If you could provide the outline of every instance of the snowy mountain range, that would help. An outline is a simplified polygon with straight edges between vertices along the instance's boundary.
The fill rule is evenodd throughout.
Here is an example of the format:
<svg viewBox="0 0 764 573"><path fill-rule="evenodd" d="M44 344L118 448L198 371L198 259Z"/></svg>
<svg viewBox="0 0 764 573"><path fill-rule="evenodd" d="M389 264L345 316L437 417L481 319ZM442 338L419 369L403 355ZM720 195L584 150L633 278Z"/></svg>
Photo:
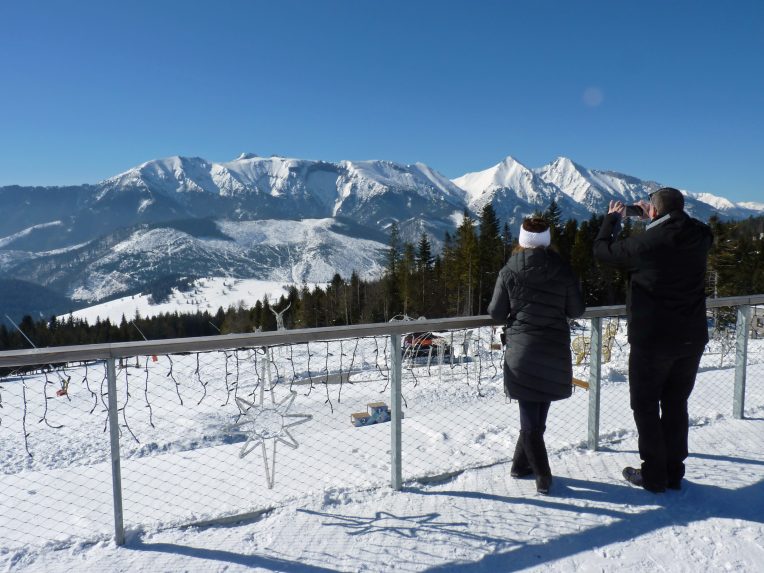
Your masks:
<svg viewBox="0 0 764 573"><path fill-rule="evenodd" d="M0 270L5 278L30 282L72 299L76 307L140 291L168 276L250 278L295 283L328 281L336 271L347 278L353 270L366 277L378 275L390 225L396 221L404 239L414 241L426 231L437 248L446 230L452 231L466 212L476 215L489 202L514 229L523 216L545 208L555 199L565 218L585 219L604 211L610 199L634 202L662 185L615 172L588 169L563 156L535 170L510 157L492 167L451 180L424 164L403 165L387 161L323 161L243 154L231 162L217 163L200 158L174 157L150 161L94 185L59 187L0 187L0 211L13 214L0 219ZM687 210L696 217L742 218L764 213L764 204L736 203L717 196L686 192Z"/></svg>

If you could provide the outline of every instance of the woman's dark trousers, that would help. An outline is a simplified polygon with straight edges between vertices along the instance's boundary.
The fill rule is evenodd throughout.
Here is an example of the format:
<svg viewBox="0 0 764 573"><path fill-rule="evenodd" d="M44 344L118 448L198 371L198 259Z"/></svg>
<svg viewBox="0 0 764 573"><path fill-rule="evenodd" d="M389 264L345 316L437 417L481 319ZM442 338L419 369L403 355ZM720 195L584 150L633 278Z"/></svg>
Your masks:
<svg viewBox="0 0 764 573"><path fill-rule="evenodd" d="M551 402L539 402L519 400L520 422L521 428L515 450L511 472L513 477L523 477L532 473L536 475L537 489L546 493L551 482L551 472L543 436L546 428L546 421Z"/></svg>

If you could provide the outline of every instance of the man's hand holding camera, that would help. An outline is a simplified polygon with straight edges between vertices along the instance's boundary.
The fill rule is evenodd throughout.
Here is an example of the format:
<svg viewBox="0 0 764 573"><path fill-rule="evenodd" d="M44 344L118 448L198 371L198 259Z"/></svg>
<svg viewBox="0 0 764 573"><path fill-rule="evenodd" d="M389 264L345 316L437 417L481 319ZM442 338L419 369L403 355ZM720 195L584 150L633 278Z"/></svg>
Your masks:
<svg viewBox="0 0 764 573"><path fill-rule="evenodd" d="M641 200L633 205L626 205L620 201L613 201L611 200L609 204L608 214L612 213L616 213L622 217L631 217L648 218L652 219L655 215L655 209L651 202Z"/></svg>

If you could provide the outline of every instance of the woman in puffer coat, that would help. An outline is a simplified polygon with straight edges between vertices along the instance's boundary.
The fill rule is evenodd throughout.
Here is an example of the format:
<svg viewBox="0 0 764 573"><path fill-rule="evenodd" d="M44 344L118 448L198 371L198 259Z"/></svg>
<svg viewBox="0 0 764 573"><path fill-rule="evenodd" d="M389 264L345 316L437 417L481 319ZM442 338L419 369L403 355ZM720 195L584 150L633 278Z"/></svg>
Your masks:
<svg viewBox="0 0 764 573"><path fill-rule="evenodd" d="M541 218L526 218L521 226L518 246L499 274L488 311L492 318L506 322L506 352L503 366L505 393L519 403L521 429L514 453L511 474L514 478L535 474L537 491L543 494L548 494L552 481L552 477L543 436L551 402L570 397L572 390L572 366L568 318L581 317L585 308L577 280L571 268L550 246L550 232L548 223Z"/></svg>

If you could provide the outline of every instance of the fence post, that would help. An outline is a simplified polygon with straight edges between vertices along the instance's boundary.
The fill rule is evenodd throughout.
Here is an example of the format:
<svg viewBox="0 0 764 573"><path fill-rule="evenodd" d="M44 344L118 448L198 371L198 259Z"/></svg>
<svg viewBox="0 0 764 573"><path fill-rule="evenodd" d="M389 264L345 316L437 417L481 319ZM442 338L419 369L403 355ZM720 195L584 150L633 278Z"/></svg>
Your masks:
<svg viewBox="0 0 764 573"><path fill-rule="evenodd" d="M390 367L391 385L391 487L395 490L400 490L402 486L402 459L401 450L402 446L401 427L402 410L401 405L401 390L402 368L401 346L400 335L393 333L390 337L391 341L391 363Z"/></svg>
<svg viewBox="0 0 764 573"><path fill-rule="evenodd" d="M602 345L602 320L599 316L591 319L590 356L589 397L588 426L588 448L595 451L598 449L599 433L600 410L601 367Z"/></svg>
<svg viewBox="0 0 764 573"><path fill-rule="evenodd" d="M751 307L747 305L738 306L737 312L736 331L736 352L735 375L733 402L733 417L739 419L744 419L746 377L747 369L747 353L748 339L750 328L750 323Z"/></svg>
<svg viewBox="0 0 764 573"><path fill-rule="evenodd" d="M115 541L118 546L125 545L125 537L123 519L120 454L117 397L115 359L108 359L106 363L107 371L108 393L109 424L110 428L111 458L114 514L115 532Z"/></svg>

